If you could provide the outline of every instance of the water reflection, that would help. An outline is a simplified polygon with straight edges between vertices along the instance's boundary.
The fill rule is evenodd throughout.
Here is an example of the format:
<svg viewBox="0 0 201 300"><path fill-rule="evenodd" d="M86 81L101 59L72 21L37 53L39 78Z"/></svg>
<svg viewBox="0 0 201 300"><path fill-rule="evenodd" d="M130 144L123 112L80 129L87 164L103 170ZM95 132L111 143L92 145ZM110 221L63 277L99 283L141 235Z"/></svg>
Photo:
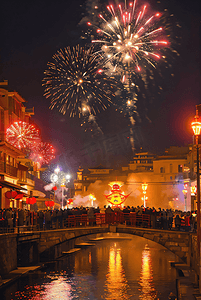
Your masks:
<svg viewBox="0 0 201 300"><path fill-rule="evenodd" d="M55 278L51 277L52 281L49 283L44 285L44 290L39 291L39 293L35 292L35 296L31 299L55 300L53 299L70 299L71 293L72 288L70 284L66 282L64 278L59 276L60 277ZM40 297L36 297L37 296L39 296Z"/></svg>
<svg viewBox="0 0 201 300"><path fill-rule="evenodd" d="M106 295L105 299L129 299L129 297L127 293L128 287L127 281L125 275L125 274L122 263L121 249L120 248L116 248L116 244L115 243L114 247L110 247L109 253L108 272L106 276Z"/></svg>
<svg viewBox="0 0 201 300"><path fill-rule="evenodd" d="M120 240L109 239L97 242L95 246L88 247L72 255L63 257L55 262L50 263L43 269L26 277L21 278L6 289L1 295L1 300L19 299L50 300L54 299L65 300L100 300L104 299L109 300L154 300L158 299L162 300L166 300L170 292L176 293L176 274L175 269L171 268L169 261L177 260L175 255L164 249L165 248L153 242L140 237L134 237L131 239Z"/></svg>
<svg viewBox="0 0 201 300"><path fill-rule="evenodd" d="M157 293L154 287L153 280L153 276L152 263L150 250L148 245L145 245L145 247L143 251L142 252L142 263L140 275L140 279L139 283L141 287L141 296L140 294L139 298L145 300L150 300L157 299Z"/></svg>

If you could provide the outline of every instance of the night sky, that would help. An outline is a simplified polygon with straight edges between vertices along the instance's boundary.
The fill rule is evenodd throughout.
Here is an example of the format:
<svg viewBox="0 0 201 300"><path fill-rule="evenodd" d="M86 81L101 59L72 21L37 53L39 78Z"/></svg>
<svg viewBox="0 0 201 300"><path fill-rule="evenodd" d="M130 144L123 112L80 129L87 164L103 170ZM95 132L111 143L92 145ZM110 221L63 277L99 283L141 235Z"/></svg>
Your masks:
<svg viewBox="0 0 201 300"><path fill-rule="evenodd" d="M55 110L49 110L49 101L43 97L43 89L42 85L43 73L53 54L61 48L75 45L80 42L80 28L78 24L85 14L84 7L85 1L80 0L38 1L17 1L7 0L1 2L0 17L0 35L1 39L0 48L0 80L8 80L10 89L15 90L27 101L26 107L35 109L34 122L40 127L43 140L51 142L56 150L57 160L63 164L64 169L74 171L80 165L94 166L100 163L107 164L117 161L124 163L132 157L125 142L125 146L115 157L109 156L108 160L103 160L103 154L101 149L96 149L98 154L91 159L90 151L86 153L86 148L93 144L97 144L98 140L82 132L78 118L70 118L66 115L64 116ZM195 114L195 105L200 104L200 84L201 80L200 67L200 59L201 55L200 38L201 15L199 1L175 0L163 1L159 3L150 0L155 9L167 8L181 26L180 33L180 42L176 47L180 55L177 59L172 61L172 67L163 78L163 90L160 96L153 94L153 100L144 107L151 122L142 119L141 123L137 131L136 138L138 146L153 152L161 151L170 146L183 146L192 142L192 133L190 127L190 123ZM124 119L111 109L98 115L97 119L104 130L106 138L119 132L118 139L121 139L121 131L128 131L127 124ZM174 73L174 77L169 75ZM103 144L105 143L102 136Z"/></svg>

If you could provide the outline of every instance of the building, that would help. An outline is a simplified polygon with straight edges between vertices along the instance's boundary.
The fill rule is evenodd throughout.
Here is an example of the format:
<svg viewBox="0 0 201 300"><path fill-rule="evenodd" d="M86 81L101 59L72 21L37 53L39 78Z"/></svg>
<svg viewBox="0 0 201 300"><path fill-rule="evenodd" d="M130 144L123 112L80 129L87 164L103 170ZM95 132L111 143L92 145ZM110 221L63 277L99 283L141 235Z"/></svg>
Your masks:
<svg viewBox="0 0 201 300"><path fill-rule="evenodd" d="M104 196L105 192L109 191L108 183L115 180L124 182L124 186L122 188L126 194L130 194L125 203L125 205L133 206L144 205L143 198L142 184L147 183L146 206L158 208L171 208L185 210L189 210L194 209L194 205L192 205L191 188L191 184L193 184L193 167L194 161L192 157L192 146L187 147L171 147L165 151L164 155L159 156L146 152L136 153L131 162L120 170L115 170L100 166L86 170L80 168L77 173L77 178L74 182L75 192L75 200L78 196L87 199L87 195L93 193L97 200L96 205L103 206L107 204Z"/></svg>
<svg viewBox="0 0 201 300"><path fill-rule="evenodd" d="M26 158L25 153L7 142L5 137L6 129L14 122L20 120L31 124L31 116L34 115L34 108L28 110L23 103L27 102L15 91L10 91L7 80L3 82L0 82L0 208L6 208L10 207L15 208L21 208L25 207L30 209L30 205L26 205L26 198L29 197L43 198L44 200L50 200L45 198L46 194L42 191L36 188L36 181L40 179L40 172L36 163Z"/></svg>

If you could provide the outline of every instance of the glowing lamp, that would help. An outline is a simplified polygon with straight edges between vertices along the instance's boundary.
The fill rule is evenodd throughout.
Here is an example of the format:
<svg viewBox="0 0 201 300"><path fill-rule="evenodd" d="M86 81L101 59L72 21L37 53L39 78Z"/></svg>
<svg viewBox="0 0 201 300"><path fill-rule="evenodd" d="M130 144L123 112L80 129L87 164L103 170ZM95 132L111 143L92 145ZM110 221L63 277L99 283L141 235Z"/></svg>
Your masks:
<svg viewBox="0 0 201 300"><path fill-rule="evenodd" d="M147 190L148 184L144 183L143 185L142 183L142 188L143 192L146 192Z"/></svg>
<svg viewBox="0 0 201 300"><path fill-rule="evenodd" d="M57 189L57 187L55 186L52 188L55 192Z"/></svg>
<svg viewBox="0 0 201 300"><path fill-rule="evenodd" d="M191 189L191 196L194 196L197 192L197 187L196 186L192 186Z"/></svg>
<svg viewBox="0 0 201 300"><path fill-rule="evenodd" d="M71 199L67 199L69 200L67 202L69 206L72 202L73 204L73 199L69 198Z"/></svg>
<svg viewBox="0 0 201 300"><path fill-rule="evenodd" d="M68 179L69 181L71 177L68 173L66 176L67 181Z"/></svg>
<svg viewBox="0 0 201 300"><path fill-rule="evenodd" d="M199 116L196 115L194 118L194 120L191 124L191 126L193 130L195 136L196 136L200 135L201 129L201 124Z"/></svg>
<svg viewBox="0 0 201 300"><path fill-rule="evenodd" d="M182 194L186 195L187 194L187 190L185 189L181 191L184 193Z"/></svg>

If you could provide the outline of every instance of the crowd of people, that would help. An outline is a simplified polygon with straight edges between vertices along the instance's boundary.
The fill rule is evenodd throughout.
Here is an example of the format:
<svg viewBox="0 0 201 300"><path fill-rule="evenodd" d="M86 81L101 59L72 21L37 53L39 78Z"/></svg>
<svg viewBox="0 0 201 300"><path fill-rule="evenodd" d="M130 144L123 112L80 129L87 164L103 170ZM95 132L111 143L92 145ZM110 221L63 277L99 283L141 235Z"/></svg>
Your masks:
<svg viewBox="0 0 201 300"><path fill-rule="evenodd" d="M87 215L88 225L97 225L96 218L97 220L97 215L105 214L105 216L121 214L128 216L134 213L138 217L145 215L149 216L150 223L149 227L154 229L175 230L182 230L195 232L197 228L197 217L196 212L184 212L177 210L156 208L146 208L138 206L136 207L124 206L123 208L117 207L104 206L103 208L85 207L84 206L71 208L54 210L40 210L36 212L25 209L18 209L12 208L4 209L0 209L0 228L12 228L24 226L35 226L39 229L43 230L44 229L59 228L68 227L68 222L69 216L78 216ZM147 224L139 223L138 226L147 227ZM127 222L128 226L129 222Z"/></svg>

